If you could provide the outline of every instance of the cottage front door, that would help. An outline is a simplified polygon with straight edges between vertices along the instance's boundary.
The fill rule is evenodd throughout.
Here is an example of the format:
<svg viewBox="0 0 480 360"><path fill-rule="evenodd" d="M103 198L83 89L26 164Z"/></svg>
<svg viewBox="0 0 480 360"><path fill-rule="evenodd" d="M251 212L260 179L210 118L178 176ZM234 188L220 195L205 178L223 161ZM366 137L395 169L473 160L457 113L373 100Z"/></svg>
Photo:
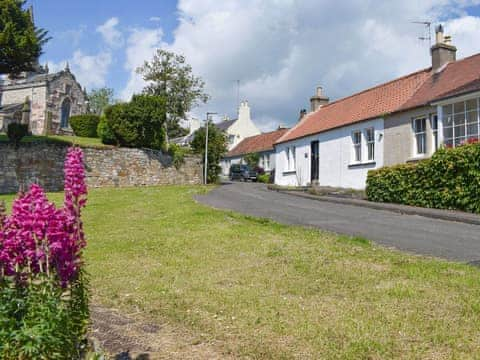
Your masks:
<svg viewBox="0 0 480 360"><path fill-rule="evenodd" d="M312 141L311 144L311 183L318 182L319 178L319 141Z"/></svg>

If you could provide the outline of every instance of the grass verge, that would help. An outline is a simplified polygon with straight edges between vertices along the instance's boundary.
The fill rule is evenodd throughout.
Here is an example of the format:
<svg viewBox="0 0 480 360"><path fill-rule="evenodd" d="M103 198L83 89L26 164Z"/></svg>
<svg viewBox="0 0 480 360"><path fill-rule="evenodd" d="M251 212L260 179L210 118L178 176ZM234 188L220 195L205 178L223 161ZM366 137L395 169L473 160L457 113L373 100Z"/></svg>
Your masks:
<svg viewBox="0 0 480 360"><path fill-rule="evenodd" d="M147 318L188 327L198 335L198 343L214 340L223 344L225 353L257 359L297 359L463 358L475 358L480 352L480 273L478 269L465 265L410 255L376 246L361 238L350 238L310 229L282 225L266 220L208 208L194 202L191 197L207 190L200 187L160 187L156 188L92 189L84 219L89 240L87 258L95 302L130 313L140 313ZM52 198L59 200L61 194L53 194Z"/></svg>
<svg viewBox="0 0 480 360"><path fill-rule="evenodd" d="M21 143L56 143L72 145L76 145L85 147L106 148L111 148L112 146L102 144L101 139L97 138L90 138L73 136L63 135L55 135L41 136L33 135L31 136L27 136L22 139ZM8 137L4 134L0 134L0 142L7 142L9 141Z"/></svg>

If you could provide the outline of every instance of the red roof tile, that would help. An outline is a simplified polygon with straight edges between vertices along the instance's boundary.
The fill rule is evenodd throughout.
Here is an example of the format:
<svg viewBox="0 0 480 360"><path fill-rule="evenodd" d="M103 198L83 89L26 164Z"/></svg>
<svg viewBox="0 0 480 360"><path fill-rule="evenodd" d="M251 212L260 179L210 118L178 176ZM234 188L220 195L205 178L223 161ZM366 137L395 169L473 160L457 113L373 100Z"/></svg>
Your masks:
<svg viewBox="0 0 480 360"><path fill-rule="evenodd" d="M401 111L425 105L437 99L458 95L462 93L479 90L480 88L480 53L457 61L449 63L442 70L437 73L431 72L430 76L419 89L410 100L405 103L399 110Z"/></svg>
<svg viewBox="0 0 480 360"><path fill-rule="evenodd" d="M333 102L306 116L294 127L276 142L280 143L318 133L391 113L398 112L426 105L435 100L444 97L451 96L470 91L480 90L479 76L480 72L480 53L473 56L447 64L440 72L434 72L429 68L411 74Z"/></svg>
<svg viewBox="0 0 480 360"><path fill-rule="evenodd" d="M278 130L250 137L244 139L234 148L227 153L226 157L233 157L247 154L252 153L262 152L266 151L273 150L273 144L290 129L280 129Z"/></svg>

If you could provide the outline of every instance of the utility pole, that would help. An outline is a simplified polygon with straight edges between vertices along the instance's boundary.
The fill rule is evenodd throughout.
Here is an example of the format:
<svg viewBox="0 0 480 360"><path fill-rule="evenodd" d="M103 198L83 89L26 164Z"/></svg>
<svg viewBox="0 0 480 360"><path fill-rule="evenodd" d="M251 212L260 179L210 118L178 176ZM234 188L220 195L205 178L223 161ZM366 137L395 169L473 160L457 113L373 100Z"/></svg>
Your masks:
<svg viewBox="0 0 480 360"><path fill-rule="evenodd" d="M209 123L209 119L210 115L214 115L218 113L212 112L207 112L206 115L206 129L205 148L205 152L204 171L204 184L207 185L208 183L208 176L207 178L208 172L208 139Z"/></svg>

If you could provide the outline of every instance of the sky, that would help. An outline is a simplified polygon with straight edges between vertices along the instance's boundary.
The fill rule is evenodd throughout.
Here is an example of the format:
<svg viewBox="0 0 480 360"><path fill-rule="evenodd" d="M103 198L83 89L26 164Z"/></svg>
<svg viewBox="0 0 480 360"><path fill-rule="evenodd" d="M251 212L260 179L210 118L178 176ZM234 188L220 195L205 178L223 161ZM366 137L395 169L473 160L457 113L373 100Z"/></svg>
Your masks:
<svg viewBox="0 0 480 360"><path fill-rule="evenodd" d="M212 97L208 103L192 110L192 116L203 119L207 111L219 113L218 121L223 115L236 118L238 89L241 101L248 100L252 110L253 119L261 130L268 131L281 126L296 124L301 109L309 107L309 98L314 94L316 86L322 86L326 95L334 100L420 69L430 66L429 42L417 39L426 35L426 27L413 21L428 21L432 23L431 34L434 40L433 26L441 23L458 49L457 59L480 52L480 0L405 0L401 1L355 0L330 1L322 0L120 0L113 1L97 0L67 1L63 0L28 0L34 7L35 21L38 26L47 29L52 38L45 48L40 62L49 64L50 72L62 69L67 61L79 82L89 90L106 86L113 88L118 99L129 100L134 93L140 93L145 84L134 70L150 59L156 50L160 48L185 55L195 74L205 79L207 93Z"/></svg>

